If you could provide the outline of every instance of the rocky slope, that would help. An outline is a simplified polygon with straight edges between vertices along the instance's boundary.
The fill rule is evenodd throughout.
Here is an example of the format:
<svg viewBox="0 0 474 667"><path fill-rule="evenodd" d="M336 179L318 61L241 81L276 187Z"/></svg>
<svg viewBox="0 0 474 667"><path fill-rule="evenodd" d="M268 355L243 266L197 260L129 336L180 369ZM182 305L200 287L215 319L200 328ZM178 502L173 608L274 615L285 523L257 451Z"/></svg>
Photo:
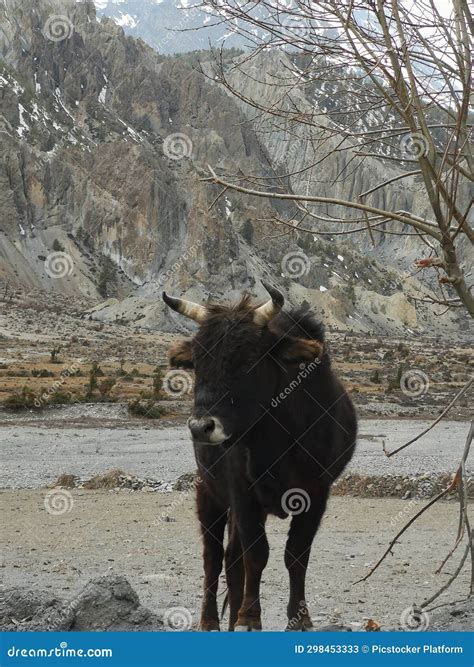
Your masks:
<svg viewBox="0 0 474 667"><path fill-rule="evenodd" d="M210 43L215 46L225 43L226 48L245 46L246 40L204 11L205 7L198 8L196 3L184 0L94 0L98 15L110 17L115 23L123 28L126 34L141 38L161 54L170 54L188 52L208 48Z"/></svg>
<svg viewBox="0 0 474 667"><path fill-rule="evenodd" d="M440 321L428 306L414 306L406 295L419 295L422 285L406 274L416 250L412 240L398 247L399 237L381 237L377 247L369 250L368 240L339 242L337 237L289 238L258 221L274 214L291 215L291 208L229 192L216 199L219 192L201 181L209 164L236 173L240 170L260 176L274 175L281 165L296 167L309 157L303 145L289 140L287 129L269 134L265 120L258 121L220 86L200 74L197 55L163 57L140 40L125 36L122 28L109 18L97 19L93 3L68 0L9 0L1 6L0 65L0 278L6 291L25 287L89 298L92 318L133 322L137 325L186 330L186 326L164 310L159 298L163 286L193 299L235 297L243 288L262 294L259 280L263 275L280 284L293 302L310 301L329 325L342 329L396 333L427 330L450 334L463 332L464 318L449 314ZM389 202L419 211L424 205L415 182L403 188L395 184L388 194ZM368 185L375 171L387 168L374 159L342 187L347 197ZM317 185L323 193L340 164L333 162ZM260 86L252 94L269 95L270 88L241 77L238 86ZM261 65L270 80L276 64L270 55ZM296 191L305 185L296 181L291 185ZM198 54L206 69L207 54Z"/></svg>

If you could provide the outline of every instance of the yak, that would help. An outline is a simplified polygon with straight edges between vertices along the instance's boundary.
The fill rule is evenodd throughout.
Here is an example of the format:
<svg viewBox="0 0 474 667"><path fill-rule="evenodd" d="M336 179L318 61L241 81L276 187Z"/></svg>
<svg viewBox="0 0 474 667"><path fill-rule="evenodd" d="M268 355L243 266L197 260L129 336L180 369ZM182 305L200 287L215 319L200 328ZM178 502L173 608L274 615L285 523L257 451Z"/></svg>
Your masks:
<svg viewBox="0 0 474 667"><path fill-rule="evenodd" d="M310 630L312 623L306 601L305 580L311 547L325 509L331 485L341 473L353 455L356 440L357 418L351 399L332 368L323 327L306 305L283 311L284 297L280 291L267 283L263 284L271 298L261 305L254 304L247 293L233 306L214 304L201 305L163 293L163 300L172 309L198 323L196 335L172 346L169 352L170 366L195 370L194 407L188 422L198 469L196 489L197 512L203 540L204 590L200 627L204 631L220 630L217 602L218 580L225 561L230 632L261 630L260 583L269 555L265 526L268 514L291 519L284 558L289 577L288 630ZM224 538L227 525L228 539L224 550Z"/></svg>

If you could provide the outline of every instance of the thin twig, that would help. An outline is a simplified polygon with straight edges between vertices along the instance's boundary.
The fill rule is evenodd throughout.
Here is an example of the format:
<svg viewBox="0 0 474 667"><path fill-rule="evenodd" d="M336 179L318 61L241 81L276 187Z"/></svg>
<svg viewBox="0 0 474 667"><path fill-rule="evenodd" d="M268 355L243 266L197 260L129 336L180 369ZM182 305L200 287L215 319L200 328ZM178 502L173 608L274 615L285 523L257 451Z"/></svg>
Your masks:
<svg viewBox="0 0 474 667"><path fill-rule="evenodd" d="M412 517L391 541L387 549L377 562L364 577L353 583L355 584L360 583L367 580L376 570L389 554L401 535L425 512L440 499L455 489L459 483L460 473L458 468L458 470L449 486L432 499L431 501Z"/></svg>
<svg viewBox="0 0 474 667"><path fill-rule="evenodd" d="M391 452L388 452L383 446L383 450L386 456L389 458L404 449L418 440L432 429L436 425L437 425L455 404L458 400L470 387L474 381L474 377L467 381L467 382L450 403L440 415L433 421L429 427L428 427L414 438L409 441Z"/></svg>

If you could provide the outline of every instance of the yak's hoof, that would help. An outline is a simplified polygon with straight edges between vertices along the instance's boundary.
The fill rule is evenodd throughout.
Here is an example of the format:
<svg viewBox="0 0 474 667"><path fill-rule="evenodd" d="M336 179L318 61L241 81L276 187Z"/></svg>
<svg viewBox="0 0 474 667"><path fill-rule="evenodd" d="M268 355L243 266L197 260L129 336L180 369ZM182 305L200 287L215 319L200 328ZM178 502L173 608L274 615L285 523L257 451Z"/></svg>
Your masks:
<svg viewBox="0 0 474 667"><path fill-rule="evenodd" d="M285 631L289 632L290 631L313 631L313 626L312 622L310 618L306 617L307 618L299 619L296 621L289 621Z"/></svg>
<svg viewBox="0 0 474 667"><path fill-rule="evenodd" d="M262 631L262 626L260 618L249 617L239 617L234 627L234 631L239 632Z"/></svg>
<svg viewBox="0 0 474 667"><path fill-rule="evenodd" d="M200 630L204 632L216 632L220 631L219 621L212 620L210 621L201 621L200 626Z"/></svg>

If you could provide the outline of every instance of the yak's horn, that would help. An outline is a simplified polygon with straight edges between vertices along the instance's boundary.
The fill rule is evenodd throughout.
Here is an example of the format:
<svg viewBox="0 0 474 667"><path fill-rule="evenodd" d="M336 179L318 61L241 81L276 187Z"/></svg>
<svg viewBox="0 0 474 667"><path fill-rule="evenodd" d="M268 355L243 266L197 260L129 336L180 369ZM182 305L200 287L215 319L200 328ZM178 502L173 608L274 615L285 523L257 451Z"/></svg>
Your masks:
<svg viewBox="0 0 474 667"><path fill-rule="evenodd" d="M170 308L187 317L201 324L205 320L207 312L205 307L190 301L170 296L163 292L162 297L164 301Z"/></svg>
<svg viewBox="0 0 474 667"><path fill-rule="evenodd" d="M271 299L254 310L254 322L259 325L263 326L279 313L284 304L284 297L281 292L262 280L262 284L271 296Z"/></svg>

